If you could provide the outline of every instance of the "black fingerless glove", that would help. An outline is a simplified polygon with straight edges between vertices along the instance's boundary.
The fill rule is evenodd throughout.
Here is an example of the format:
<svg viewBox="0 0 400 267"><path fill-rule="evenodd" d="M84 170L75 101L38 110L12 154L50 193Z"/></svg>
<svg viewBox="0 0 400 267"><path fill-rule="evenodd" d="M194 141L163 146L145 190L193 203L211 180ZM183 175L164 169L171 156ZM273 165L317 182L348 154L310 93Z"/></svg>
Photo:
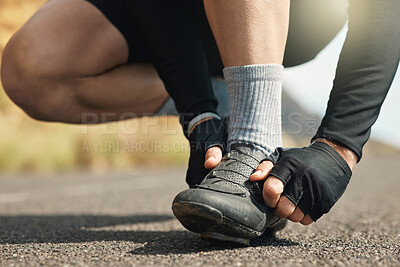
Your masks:
<svg viewBox="0 0 400 267"><path fill-rule="evenodd" d="M195 127L193 131L190 135L188 139L190 144L190 155L186 179L186 181L191 188L200 183L210 171L204 167L206 151L210 148L216 146L221 148L224 156L226 150L227 130L226 132L227 126L226 119L211 119L201 123Z"/></svg>
<svg viewBox="0 0 400 267"><path fill-rule="evenodd" d="M343 194L351 177L352 173L346 161L341 157L339 153L326 143L316 142L308 147L288 149L280 149L280 159L274 166L268 175L281 179L285 186L283 194L303 211L304 214L309 214L314 221L318 220L323 214L327 213Z"/></svg>

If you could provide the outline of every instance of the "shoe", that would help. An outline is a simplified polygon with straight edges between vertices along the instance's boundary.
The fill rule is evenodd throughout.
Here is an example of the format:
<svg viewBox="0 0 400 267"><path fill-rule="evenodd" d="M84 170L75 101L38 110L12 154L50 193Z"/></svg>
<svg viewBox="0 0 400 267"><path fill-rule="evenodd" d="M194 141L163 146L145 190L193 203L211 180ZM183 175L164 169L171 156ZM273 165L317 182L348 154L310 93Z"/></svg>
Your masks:
<svg viewBox="0 0 400 267"><path fill-rule="evenodd" d="M200 238L234 242L242 244L249 245L251 239L259 237L265 232L273 233L284 228L286 221L275 216L273 209L265 205L262 195L262 185L258 182L250 182L249 177L263 160L267 159L266 155L250 146L241 144L232 147L231 152L227 153L217 167L210 172L199 185L180 193L175 197L172 207L173 212L176 217L186 229L200 234Z"/></svg>

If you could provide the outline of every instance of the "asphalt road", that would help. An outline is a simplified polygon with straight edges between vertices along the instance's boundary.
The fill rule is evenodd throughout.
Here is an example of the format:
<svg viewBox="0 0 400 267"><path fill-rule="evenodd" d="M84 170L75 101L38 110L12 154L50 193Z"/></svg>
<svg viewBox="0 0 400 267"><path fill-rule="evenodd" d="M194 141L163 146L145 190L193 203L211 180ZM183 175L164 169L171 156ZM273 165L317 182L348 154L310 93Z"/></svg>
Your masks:
<svg viewBox="0 0 400 267"><path fill-rule="evenodd" d="M208 265L261 266L345 265L350 266L400 266L400 188L399 159L380 158L375 160L366 158L357 168L347 192L331 212L314 225L307 227L292 223L275 237L264 238L253 241L250 247L214 244L198 239L196 235L186 231L173 216L170 208L174 195L184 188L184 170L156 171L142 171L135 173L112 173L100 175L85 173L51 176L0 176L0 265L62 265L66 266L103 265L179 265L202 266Z"/></svg>

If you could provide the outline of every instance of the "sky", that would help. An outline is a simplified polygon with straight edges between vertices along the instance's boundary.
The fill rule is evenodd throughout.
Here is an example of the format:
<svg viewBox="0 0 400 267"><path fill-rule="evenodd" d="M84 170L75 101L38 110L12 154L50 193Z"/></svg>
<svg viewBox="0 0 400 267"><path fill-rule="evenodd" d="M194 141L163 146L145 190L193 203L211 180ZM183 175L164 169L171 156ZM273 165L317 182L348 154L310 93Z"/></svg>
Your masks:
<svg viewBox="0 0 400 267"><path fill-rule="evenodd" d="M287 93L292 97L297 100L300 105L311 112L315 112L322 117L324 115L327 103L334 79L337 61L346 36L347 28L346 26L329 45L312 61L297 67L289 68L285 69L284 87ZM380 141L400 147L400 67L395 79L384 103L382 107L380 115L377 121L372 128L372 132L371 137Z"/></svg>

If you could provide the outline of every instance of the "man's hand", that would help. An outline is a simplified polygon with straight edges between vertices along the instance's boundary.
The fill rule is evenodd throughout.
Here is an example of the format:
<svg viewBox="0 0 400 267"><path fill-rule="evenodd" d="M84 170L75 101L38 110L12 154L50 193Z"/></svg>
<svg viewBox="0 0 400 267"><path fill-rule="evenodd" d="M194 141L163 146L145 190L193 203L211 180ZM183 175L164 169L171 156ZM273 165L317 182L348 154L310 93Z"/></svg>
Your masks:
<svg viewBox="0 0 400 267"><path fill-rule="evenodd" d="M251 176L249 180L256 181L261 181L267 179L264 185L263 195L265 203L269 206L275 208L275 213L278 217L287 218L294 222L299 222L304 225L308 225L315 221L330 209L342 194L346 187L351 175L351 170L357 162L357 158L352 151L330 140L321 139L316 141L326 143L324 144L318 143L305 148L296 148L283 151L279 161L274 168L271 162L263 162Z"/></svg>

